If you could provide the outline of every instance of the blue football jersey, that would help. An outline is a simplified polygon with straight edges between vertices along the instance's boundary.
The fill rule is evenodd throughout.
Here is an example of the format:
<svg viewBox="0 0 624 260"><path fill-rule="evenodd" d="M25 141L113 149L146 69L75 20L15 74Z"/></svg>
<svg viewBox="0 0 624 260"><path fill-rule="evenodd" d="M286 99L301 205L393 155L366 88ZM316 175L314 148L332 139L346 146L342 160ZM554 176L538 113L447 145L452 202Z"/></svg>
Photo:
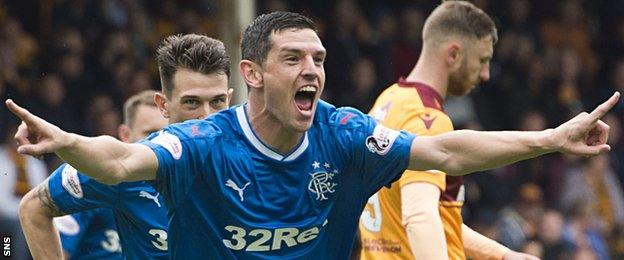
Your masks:
<svg viewBox="0 0 624 260"><path fill-rule="evenodd" d="M167 210L161 196L150 183L143 181L121 183L117 185L104 185L78 172L68 164L63 164L49 177L49 188L52 198L61 211L69 214L102 207L111 209L116 223L123 254L127 259L168 259L167 228Z"/></svg>
<svg viewBox="0 0 624 260"><path fill-rule="evenodd" d="M117 233L112 211L106 208L98 208L55 218L54 222L57 228L60 232L60 236L63 249L69 255L70 259L123 259L118 233Z"/></svg>
<svg viewBox="0 0 624 260"><path fill-rule="evenodd" d="M169 246L171 257L175 259L301 259L345 259L349 256L359 217L368 198L384 185L392 184L408 166L410 148L414 136L404 132L398 132L377 124L374 119L354 109L348 108L337 109L330 104L320 101L311 127L303 136L297 147L287 154L280 154L264 144L254 133L248 121L244 106L239 106L214 114L203 120L193 120L170 126L140 142L155 151L159 164L156 181L157 189L162 193L169 208Z"/></svg>

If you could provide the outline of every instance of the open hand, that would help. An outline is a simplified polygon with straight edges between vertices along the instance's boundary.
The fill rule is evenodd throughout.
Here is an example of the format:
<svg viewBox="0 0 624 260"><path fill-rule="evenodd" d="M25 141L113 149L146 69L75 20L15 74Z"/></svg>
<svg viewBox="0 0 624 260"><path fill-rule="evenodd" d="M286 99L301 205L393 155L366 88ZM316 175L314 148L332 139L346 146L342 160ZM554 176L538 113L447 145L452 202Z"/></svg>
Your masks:
<svg viewBox="0 0 624 260"><path fill-rule="evenodd" d="M18 146L17 153L31 155L37 157L44 154L54 152L60 149L66 145L69 139L69 134L56 126L32 114L27 110L18 105L10 99L5 102L8 109L23 121L18 128L15 138Z"/></svg>

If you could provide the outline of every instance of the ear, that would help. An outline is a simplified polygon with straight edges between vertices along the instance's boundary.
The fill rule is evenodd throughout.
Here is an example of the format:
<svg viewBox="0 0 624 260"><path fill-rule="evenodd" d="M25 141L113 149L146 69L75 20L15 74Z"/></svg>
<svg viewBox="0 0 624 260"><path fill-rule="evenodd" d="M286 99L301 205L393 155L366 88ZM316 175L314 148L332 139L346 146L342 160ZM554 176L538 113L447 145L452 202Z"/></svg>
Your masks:
<svg viewBox="0 0 624 260"><path fill-rule="evenodd" d="M162 93L158 92L156 94L155 92L154 99L155 103L158 108L160 112L163 116L165 118L169 118L168 105L168 100L166 96Z"/></svg>
<svg viewBox="0 0 624 260"><path fill-rule="evenodd" d="M451 70L455 70L459 68L461 66L463 58L464 58L465 51L464 50L460 44L455 42L450 42L445 48L445 60L447 65Z"/></svg>
<svg viewBox="0 0 624 260"><path fill-rule="evenodd" d="M118 128L118 135L121 141L126 142L131 142L131 131L130 127L124 124L120 124Z"/></svg>
<svg viewBox="0 0 624 260"><path fill-rule="evenodd" d="M233 88L229 88L227 92L226 106L229 107L230 105L231 100L232 102L232 95L234 90Z"/></svg>
<svg viewBox="0 0 624 260"><path fill-rule="evenodd" d="M249 87L256 88L263 88L263 77L261 71L261 67L254 62L247 60L242 60L239 64L239 68L245 82Z"/></svg>

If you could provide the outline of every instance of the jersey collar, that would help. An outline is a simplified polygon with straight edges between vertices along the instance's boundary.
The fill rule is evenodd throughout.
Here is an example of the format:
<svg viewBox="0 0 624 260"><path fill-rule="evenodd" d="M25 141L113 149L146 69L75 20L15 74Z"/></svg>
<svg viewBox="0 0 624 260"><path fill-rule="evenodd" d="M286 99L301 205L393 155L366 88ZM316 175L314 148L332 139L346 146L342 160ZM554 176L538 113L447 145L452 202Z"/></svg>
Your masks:
<svg viewBox="0 0 624 260"><path fill-rule="evenodd" d="M250 124L249 124L244 106L243 105L236 108L237 120L245 136L250 143L261 153L266 156L275 160L282 161L290 161L294 160L300 156L307 148L309 144L308 137L308 132L306 131L302 140L297 148L293 150L290 154L284 155L280 154L264 144L256 135L253 131Z"/></svg>

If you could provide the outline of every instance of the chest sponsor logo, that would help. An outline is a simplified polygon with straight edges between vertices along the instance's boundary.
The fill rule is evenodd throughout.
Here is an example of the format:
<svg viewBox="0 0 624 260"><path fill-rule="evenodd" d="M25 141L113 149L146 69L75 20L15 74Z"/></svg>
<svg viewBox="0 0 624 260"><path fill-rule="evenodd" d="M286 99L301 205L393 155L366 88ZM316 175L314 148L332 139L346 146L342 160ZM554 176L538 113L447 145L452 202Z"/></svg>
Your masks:
<svg viewBox="0 0 624 260"><path fill-rule="evenodd" d="M316 200L321 201L328 199L327 194L334 193L337 183L333 182L334 178L340 172L336 169L332 169L330 162L326 162L321 166L320 162L316 161L312 164L313 172L308 174L312 177L311 178L308 185L308 190L316 195Z"/></svg>
<svg viewBox="0 0 624 260"><path fill-rule="evenodd" d="M293 227L288 227L272 229L246 229L242 227L231 225L225 227L226 234L222 240L225 246L233 250L241 250L254 252L270 251L274 251L292 247L309 242L316 238L329 221L325 220L322 225L305 229Z"/></svg>
<svg viewBox="0 0 624 260"><path fill-rule="evenodd" d="M66 164L61 174L62 180L62 185L65 190L72 196L79 199L83 198L83 193L77 172L77 170L70 165Z"/></svg>
<svg viewBox="0 0 624 260"><path fill-rule="evenodd" d="M364 251L367 251L383 253L393 253L397 254L402 252L401 243L400 241L396 240L380 238L376 239L364 238L362 242L362 247Z"/></svg>
<svg viewBox="0 0 624 260"><path fill-rule="evenodd" d="M378 124L375 128L372 135L366 139L366 146L370 152L379 154L380 155L385 155L391 148L394 142L398 136L399 132L388 128L380 124Z"/></svg>

